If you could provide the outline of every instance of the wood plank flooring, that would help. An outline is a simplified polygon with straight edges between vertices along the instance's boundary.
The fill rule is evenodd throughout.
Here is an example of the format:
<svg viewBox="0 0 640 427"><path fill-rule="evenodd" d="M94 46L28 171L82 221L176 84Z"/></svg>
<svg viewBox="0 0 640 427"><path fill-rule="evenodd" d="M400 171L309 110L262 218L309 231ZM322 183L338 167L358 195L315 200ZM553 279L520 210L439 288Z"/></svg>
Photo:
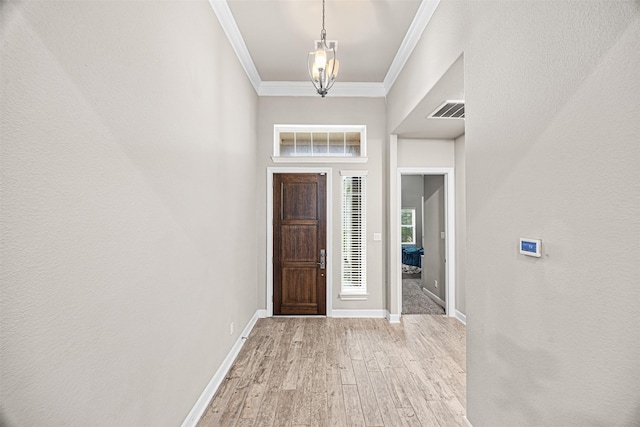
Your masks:
<svg viewBox="0 0 640 427"><path fill-rule="evenodd" d="M267 318L258 321L227 376L199 422L198 427L219 426L424 426L464 426L466 393L465 326L453 318L427 315L405 315L401 324L391 324L383 319L291 318Z"/></svg>

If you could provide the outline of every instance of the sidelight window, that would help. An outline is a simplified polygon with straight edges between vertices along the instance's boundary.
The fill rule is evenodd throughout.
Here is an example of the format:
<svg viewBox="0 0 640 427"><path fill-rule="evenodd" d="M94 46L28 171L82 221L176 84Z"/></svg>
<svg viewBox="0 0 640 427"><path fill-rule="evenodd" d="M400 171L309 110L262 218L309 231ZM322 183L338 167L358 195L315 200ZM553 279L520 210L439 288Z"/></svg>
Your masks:
<svg viewBox="0 0 640 427"><path fill-rule="evenodd" d="M341 212L342 250L342 267L341 271L342 277L341 299L365 299L366 295L366 199L366 171L355 171L349 172L341 171L342 179L342 207Z"/></svg>

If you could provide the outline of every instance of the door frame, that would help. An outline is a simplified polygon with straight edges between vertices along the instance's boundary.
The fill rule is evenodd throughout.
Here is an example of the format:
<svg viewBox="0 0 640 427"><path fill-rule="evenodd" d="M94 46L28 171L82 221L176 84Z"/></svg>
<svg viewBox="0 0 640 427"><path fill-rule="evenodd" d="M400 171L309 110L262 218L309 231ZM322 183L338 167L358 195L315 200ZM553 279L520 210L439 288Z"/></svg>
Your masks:
<svg viewBox="0 0 640 427"><path fill-rule="evenodd" d="M445 311L447 316L455 318L456 308L455 302L456 264L455 231L455 194L454 167L448 167L434 168L430 167L397 167L396 206L398 210L396 215L391 215L391 230L395 230L397 246L390 249L396 252L397 261L395 274L397 286L397 313L401 317L402 309L402 249L400 225L400 215L402 191L402 175L431 175L444 176L445 220L445 249L446 257L445 280Z"/></svg>
<svg viewBox="0 0 640 427"><path fill-rule="evenodd" d="M266 249L266 305L267 317L273 317L273 178L274 174L288 173L301 174L314 174L323 173L327 176L326 187L326 248L327 252L326 277L326 317L332 317L332 264L331 260L333 255L332 234L332 178L333 168L329 167L267 167L267 192Z"/></svg>

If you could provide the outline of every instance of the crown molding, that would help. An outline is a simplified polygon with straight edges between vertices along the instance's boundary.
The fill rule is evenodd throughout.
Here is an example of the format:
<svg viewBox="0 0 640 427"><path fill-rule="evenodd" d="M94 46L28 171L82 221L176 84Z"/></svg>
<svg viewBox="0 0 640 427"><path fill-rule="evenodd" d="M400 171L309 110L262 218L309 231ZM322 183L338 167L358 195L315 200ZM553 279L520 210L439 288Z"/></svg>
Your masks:
<svg viewBox="0 0 640 427"><path fill-rule="evenodd" d="M226 0L208 0L238 58L254 88L258 94L261 82L261 78L250 55L233 15Z"/></svg>
<svg viewBox="0 0 640 427"><path fill-rule="evenodd" d="M383 81L385 91L385 95L388 94L411 54L415 48L421 36L439 4L440 0L422 0L422 1L397 53Z"/></svg>
<svg viewBox="0 0 640 427"><path fill-rule="evenodd" d="M318 95L313 85L310 81L262 81L256 93L260 96L318 97ZM386 93L382 83L368 82L336 82L326 97L385 97Z"/></svg>
<svg viewBox="0 0 640 427"><path fill-rule="evenodd" d="M330 97L386 97L416 46L420 38L440 1L441 0L422 0L422 1L397 53L382 83L368 82L336 82L331 90ZM313 97L318 95L310 82L288 81L262 81L226 0L208 0L258 96L308 96Z"/></svg>

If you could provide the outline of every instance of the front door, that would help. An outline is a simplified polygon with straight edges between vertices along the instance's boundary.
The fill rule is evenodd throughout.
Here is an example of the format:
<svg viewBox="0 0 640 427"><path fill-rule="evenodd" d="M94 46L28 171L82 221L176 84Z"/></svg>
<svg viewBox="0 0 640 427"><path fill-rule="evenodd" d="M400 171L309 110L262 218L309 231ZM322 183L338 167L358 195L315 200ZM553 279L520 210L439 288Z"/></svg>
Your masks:
<svg viewBox="0 0 640 427"><path fill-rule="evenodd" d="M274 272L273 307L275 315L326 315L326 264L327 260L326 243L326 174L286 174L274 174L273 203L274 232L273 236Z"/></svg>

